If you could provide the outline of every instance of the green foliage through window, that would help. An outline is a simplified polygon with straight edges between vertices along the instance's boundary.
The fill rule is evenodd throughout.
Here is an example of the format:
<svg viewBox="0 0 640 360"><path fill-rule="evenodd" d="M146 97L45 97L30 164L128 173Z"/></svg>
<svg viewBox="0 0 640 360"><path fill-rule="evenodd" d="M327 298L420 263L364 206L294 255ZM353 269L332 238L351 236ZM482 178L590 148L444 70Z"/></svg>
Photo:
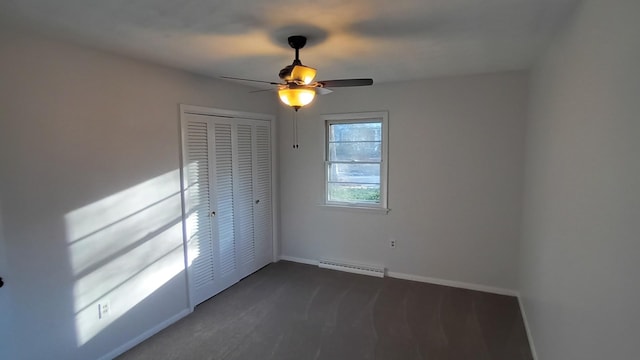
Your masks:
<svg viewBox="0 0 640 360"><path fill-rule="evenodd" d="M380 190L376 188L348 187L332 187L330 190L330 199L335 201L354 202L370 202L379 203L380 199Z"/></svg>

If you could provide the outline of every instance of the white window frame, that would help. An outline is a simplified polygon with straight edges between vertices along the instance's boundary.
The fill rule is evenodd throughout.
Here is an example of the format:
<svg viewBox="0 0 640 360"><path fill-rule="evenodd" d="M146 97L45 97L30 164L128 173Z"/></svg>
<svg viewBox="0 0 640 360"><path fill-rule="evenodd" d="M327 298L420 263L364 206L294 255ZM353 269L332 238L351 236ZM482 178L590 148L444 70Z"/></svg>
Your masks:
<svg viewBox="0 0 640 360"><path fill-rule="evenodd" d="M324 136L324 164L323 168L324 178L324 189L323 200L324 206L351 209L365 210L388 213L390 209L388 207L388 146L389 142L388 133L388 111L378 111L376 112L369 112L330 114L321 115L325 127ZM331 163L328 156L329 152L329 128L331 124L350 123L366 123L369 122L380 122L382 127L381 132L381 143L382 147L381 151L380 174L380 203L363 203L329 201L329 167Z"/></svg>

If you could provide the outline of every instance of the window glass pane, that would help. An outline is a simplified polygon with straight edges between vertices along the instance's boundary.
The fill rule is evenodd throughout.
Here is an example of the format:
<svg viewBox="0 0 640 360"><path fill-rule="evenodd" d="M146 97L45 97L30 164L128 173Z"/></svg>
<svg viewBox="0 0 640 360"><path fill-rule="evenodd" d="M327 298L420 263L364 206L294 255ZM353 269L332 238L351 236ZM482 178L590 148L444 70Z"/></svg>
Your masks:
<svg viewBox="0 0 640 360"><path fill-rule="evenodd" d="M380 164L334 164L329 165L328 169L329 173L329 181L332 182L350 183L369 184L380 184Z"/></svg>
<svg viewBox="0 0 640 360"><path fill-rule="evenodd" d="M340 124L342 123L331 124L329 130L329 141L381 141L382 125L380 122L373 122L369 123L348 123Z"/></svg>
<svg viewBox="0 0 640 360"><path fill-rule="evenodd" d="M328 200L336 202L363 203L380 204L380 185L351 185L330 183L328 186Z"/></svg>
<svg viewBox="0 0 640 360"><path fill-rule="evenodd" d="M329 143L329 154L328 159L331 161L374 161L378 162L381 161L381 142L341 142L335 143Z"/></svg>
<svg viewBox="0 0 640 360"><path fill-rule="evenodd" d="M384 150L386 138L383 138L383 130L386 134L387 120L387 112L374 112L372 113L342 114L335 114L324 116L326 129L325 158L326 186L325 201L337 206L341 204L379 208L386 204L386 179L380 178L387 173L386 154Z"/></svg>

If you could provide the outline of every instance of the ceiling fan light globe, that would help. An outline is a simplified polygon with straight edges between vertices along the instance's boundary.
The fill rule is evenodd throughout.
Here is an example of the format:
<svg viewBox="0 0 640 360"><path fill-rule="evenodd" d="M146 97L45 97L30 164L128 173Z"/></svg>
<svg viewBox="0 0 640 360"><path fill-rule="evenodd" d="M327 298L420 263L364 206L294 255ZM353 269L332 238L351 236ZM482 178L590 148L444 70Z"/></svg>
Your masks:
<svg viewBox="0 0 640 360"><path fill-rule="evenodd" d="M302 65L297 65L293 67L290 75L291 79L301 81L306 85L310 84L316 76L317 70L313 68Z"/></svg>
<svg viewBox="0 0 640 360"><path fill-rule="evenodd" d="M288 88L278 90L278 93L281 101L285 104L292 107L301 107L307 105L312 102L316 94L314 88L296 88L292 89Z"/></svg>

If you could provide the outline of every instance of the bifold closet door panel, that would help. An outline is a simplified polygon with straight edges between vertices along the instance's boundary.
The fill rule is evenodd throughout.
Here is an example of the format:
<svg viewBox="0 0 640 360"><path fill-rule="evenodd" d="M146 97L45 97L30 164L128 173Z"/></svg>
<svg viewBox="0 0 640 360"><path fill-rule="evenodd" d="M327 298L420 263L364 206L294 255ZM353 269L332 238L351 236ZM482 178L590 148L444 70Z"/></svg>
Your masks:
<svg viewBox="0 0 640 360"><path fill-rule="evenodd" d="M212 239L212 233L213 229L211 213L211 185L210 142L209 131L210 123L207 118L201 119L195 116L188 116L183 126L183 157L185 215L184 213L187 258L189 277L189 287L193 305L209 298L215 287L214 280L216 276L215 263L215 249Z"/></svg>
<svg viewBox="0 0 640 360"><path fill-rule="evenodd" d="M201 115L188 115L183 125L184 137L185 204L185 231L187 239L187 252L189 280L189 289L192 305L197 305L237 282L241 277L237 264L236 252L234 198L233 147L234 127L227 119Z"/></svg>
<svg viewBox="0 0 640 360"><path fill-rule="evenodd" d="M273 258L272 233L272 202L271 143L270 122L257 122L254 128L254 174L253 178L254 206L253 216L256 251L256 267L260 268L270 263Z"/></svg>
<svg viewBox="0 0 640 360"><path fill-rule="evenodd" d="M225 289L241 279L237 259L237 250L236 227L237 215L235 207L235 197L234 184L235 180L234 161L234 145L235 131L234 126L228 119L212 117L213 125L213 152L212 161L215 174L211 193L213 208L216 213L214 220L213 243L218 255L217 261L219 277L216 282L215 294Z"/></svg>
<svg viewBox="0 0 640 360"><path fill-rule="evenodd" d="M254 168L253 159L254 155L253 142L253 132L251 122L244 122L235 124L236 129L235 156L235 205L234 209L236 216L237 259L242 277L249 275L256 270L256 249L254 235L253 210L254 201L253 190L253 184Z"/></svg>

